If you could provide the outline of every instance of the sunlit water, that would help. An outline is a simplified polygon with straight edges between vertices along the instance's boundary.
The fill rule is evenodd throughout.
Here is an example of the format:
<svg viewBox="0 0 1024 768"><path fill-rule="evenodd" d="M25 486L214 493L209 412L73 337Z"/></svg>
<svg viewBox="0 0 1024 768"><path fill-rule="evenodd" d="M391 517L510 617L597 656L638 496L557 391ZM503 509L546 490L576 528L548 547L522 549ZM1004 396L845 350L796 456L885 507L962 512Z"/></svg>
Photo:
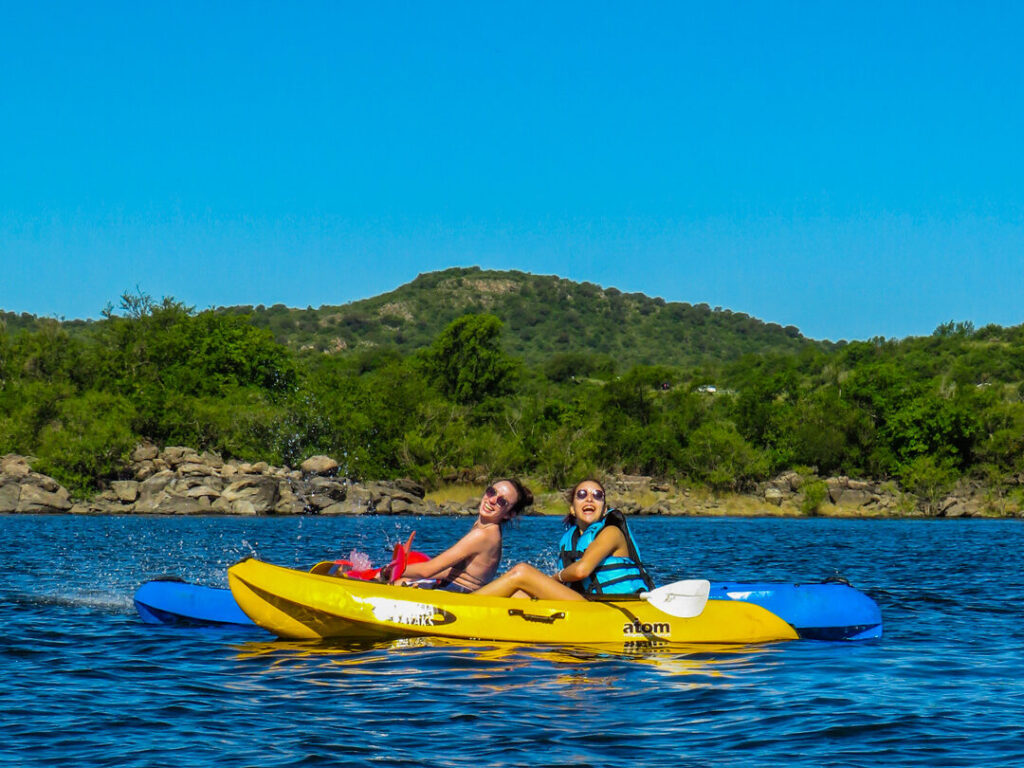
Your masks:
<svg viewBox="0 0 1024 768"><path fill-rule="evenodd" d="M136 617L130 596L141 582L164 573L225 587L227 566L248 555L300 568L359 548L379 562L387 558L387 545L416 532L416 548L434 553L468 528L470 519L366 518L205 518L0 516L0 723L0 765L143 766L613 766L634 765L961 766L1024 765L1024 570L1024 524L1012 521L864 521L740 519L635 519L633 529L659 583L698 576L726 580L813 581L838 573L879 601L886 624L883 640L856 644L797 642L738 648L709 647L632 654L616 648L548 647L416 641L371 646L277 641L259 631L146 626ZM561 525L554 518L529 518L506 535L505 566L523 558L550 570Z"/></svg>

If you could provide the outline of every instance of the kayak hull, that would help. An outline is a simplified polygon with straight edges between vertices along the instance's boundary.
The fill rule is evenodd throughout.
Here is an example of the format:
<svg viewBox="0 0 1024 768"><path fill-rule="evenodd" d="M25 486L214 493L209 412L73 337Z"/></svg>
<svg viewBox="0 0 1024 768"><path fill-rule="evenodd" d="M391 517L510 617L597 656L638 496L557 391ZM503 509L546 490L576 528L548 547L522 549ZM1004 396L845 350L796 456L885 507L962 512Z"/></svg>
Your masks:
<svg viewBox="0 0 1024 768"><path fill-rule="evenodd" d="M798 639L799 635L788 623L759 605L738 600L710 600L699 617L679 618L662 612L646 601L633 599L610 602L538 600L525 600L410 588L332 577L282 567L247 558L228 570L229 586L240 608L258 625L281 637L299 639L343 638L356 640L428 636L462 639L532 643L756 643Z"/></svg>

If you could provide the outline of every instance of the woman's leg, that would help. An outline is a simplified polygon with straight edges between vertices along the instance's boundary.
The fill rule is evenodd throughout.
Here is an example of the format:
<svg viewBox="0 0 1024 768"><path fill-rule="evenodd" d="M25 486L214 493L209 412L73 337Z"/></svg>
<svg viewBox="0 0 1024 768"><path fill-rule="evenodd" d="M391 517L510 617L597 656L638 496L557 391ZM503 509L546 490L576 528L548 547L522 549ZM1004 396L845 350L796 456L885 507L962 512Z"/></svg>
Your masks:
<svg viewBox="0 0 1024 768"><path fill-rule="evenodd" d="M488 584L475 591L474 594L489 596L518 596L517 591L538 599L584 600L584 597L570 588L526 563L519 563L507 572Z"/></svg>

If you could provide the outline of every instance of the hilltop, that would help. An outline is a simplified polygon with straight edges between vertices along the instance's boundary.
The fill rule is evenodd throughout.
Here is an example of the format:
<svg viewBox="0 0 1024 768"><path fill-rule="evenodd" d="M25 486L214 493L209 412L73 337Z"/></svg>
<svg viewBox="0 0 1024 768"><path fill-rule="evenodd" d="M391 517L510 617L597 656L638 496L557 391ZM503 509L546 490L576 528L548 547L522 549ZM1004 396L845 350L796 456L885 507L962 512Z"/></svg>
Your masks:
<svg viewBox="0 0 1024 768"><path fill-rule="evenodd" d="M300 309L283 306L236 306L218 310L226 313L250 315L253 325L271 330L277 341L293 349L341 354L373 347L393 347L405 355L428 345L449 322L467 313L490 313L502 319L504 351L537 365L559 354L597 354L615 360L621 369L637 364L694 365L735 360L746 354L795 353L808 346L829 346L803 337L797 328L762 321L739 312L655 298L553 276L544 276L515 271L493 271L472 267L420 274L416 279L386 294L342 305Z"/></svg>

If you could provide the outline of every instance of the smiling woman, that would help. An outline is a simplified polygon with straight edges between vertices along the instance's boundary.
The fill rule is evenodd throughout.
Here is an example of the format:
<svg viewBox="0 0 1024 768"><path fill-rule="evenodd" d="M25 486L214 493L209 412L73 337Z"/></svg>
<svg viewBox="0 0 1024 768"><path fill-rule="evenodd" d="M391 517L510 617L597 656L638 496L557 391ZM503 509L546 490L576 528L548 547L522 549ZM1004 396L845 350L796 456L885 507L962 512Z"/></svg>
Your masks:
<svg viewBox="0 0 1024 768"><path fill-rule="evenodd" d="M550 577L529 564L519 563L505 574L476 592L484 595L526 597L544 599L583 600L591 596L637 594L653 587L653 582L645 571L623 515L616 510L607 510L607 498L603 487L597 480L587 479L576 484L569 495L570 511L566 518L567 529L560 542L560 556L563 568Z"/></svg>
<svg viewBox="0 0 1024 768"><path fill-rule="evenodd" d="M496 481L487 487L479 503L477 519L469 531L457 542L439 555L425 562L410 565L405 568L403 583L408 585L442 589L458 592L470 592L488 583L497 571L502 555L503 526L533 502L533 494L514 477Z"/></svg>

